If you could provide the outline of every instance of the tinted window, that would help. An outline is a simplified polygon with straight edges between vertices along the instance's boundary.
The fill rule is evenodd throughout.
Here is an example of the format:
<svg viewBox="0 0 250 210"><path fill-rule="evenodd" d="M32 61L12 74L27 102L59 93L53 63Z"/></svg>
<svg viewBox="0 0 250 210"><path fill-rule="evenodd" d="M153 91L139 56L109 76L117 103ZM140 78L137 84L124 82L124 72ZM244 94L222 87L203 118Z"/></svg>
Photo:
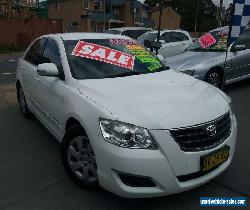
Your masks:
<svg viewBox="0 0 250 210"><path fill-rule="evenodd" d="M150 30L125 30L127 31L123 31L121 34L132 38L135 39L136 39L145 33L149 31Z"/></svg>
<svg viewBox="0 0 250 210"><path fill-rule="evenodd" d="M226 51L227 47L228 31L212 31L209 33L207 33L202 36L193 43L187 50L194 51Z"/></svg>
<svg viewBox="0 0 250 210"><path fill-rule="evenodd" d="M133 40L132 39L133 43L128 43L129 40L123 39L125 40L113 39L112 43L109 39L90 39L86 40L72 40L64 41L65 46L68 59L73 77L77 79L98 79L128 76L135 74L141 74L154 73L160 71L166 70L167 68L158 58L158 57ZM106 57L110 57L111 54L105 50L102 55L98 54L95 54L95 58L90 59L96 51L100 48L112 49L114 51L132 55L134 58L133 66L129 69L120 65L115 65L109 62L105 62ZM78 51L79 55L82 51L83 56L78 56L74 53L76 48L78 48L80 42L86 44L86 49L82 46L82 50ZM116 54L112 56L112 60L119 60L119 55ZM117 43L114 42L117 40Z"/></svg>
<svg viewBox="0 0 250 210"><path fill-rule="evenodd" d="M58 69L62 71L62 67L60 55L58 47L55 41L51 39L48 39L46 43L46 44L43 55L43 63L54 63L57 67Z"/></svg>
<svg viewBox="0 0 250 210"><path fill-rule="evenodd" d="M234 45L243 45L245 44L247 49L250 49L250 30L245 31L242 35L241 33L240 37L236 40Z"/></svg>
<svg viewBox="0 0 250 210"><path fill-rule="evenodd" d="M170 41L173 42L178 42L188 40L188 38L185 34L178 32L170 32Z"/></svg>
<svg viewBox="0 0 250 210"><path fill-rule="evenodd" d="M166 41L164 42L167 43L171 42L170 37L170 36L169 32L165 32L165 33L161 35L160 40Z"/></svg>
<svg viewBox="0 0 250 210"><path fill-rule="evenodd" d="M138 38L138 42L142 44L144 44L144 40L155 41L157 37L157 33L148 33L144 34Z"/></svg>
<svg viewBox="0 0 250 210"><path fill-rule="evenodd" d="M43 52L46 39L42 38L44 39L40 39L35 42L31 47L27 53L25 57L25 60L32 64L36 65L36 66L42 63L43 63L42 58L42 56Z"/></svg>

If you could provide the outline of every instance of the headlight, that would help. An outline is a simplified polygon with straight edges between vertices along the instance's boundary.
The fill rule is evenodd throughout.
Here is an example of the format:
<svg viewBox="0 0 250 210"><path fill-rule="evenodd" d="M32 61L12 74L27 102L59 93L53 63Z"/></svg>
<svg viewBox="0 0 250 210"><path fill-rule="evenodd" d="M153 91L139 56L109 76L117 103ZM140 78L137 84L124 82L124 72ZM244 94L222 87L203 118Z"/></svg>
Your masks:
<svg viewBox="0 0 250 210"><path fill-rule="evenodd" d="M147 129L133 125L117 121L110 120L106 119L100 119L100 126L102 134L105 140L110 143L114 144L121 147L135 149L148 149L155 150L158 148L152 137L148 131Z"/></svg>
<svg viewBox="0 0 250 210"><path fill-rule="evenodd" d="M193 76L195 72L195 70L184 70L186 71L181 71L181 72L186 74L190 76Z"/></svg>

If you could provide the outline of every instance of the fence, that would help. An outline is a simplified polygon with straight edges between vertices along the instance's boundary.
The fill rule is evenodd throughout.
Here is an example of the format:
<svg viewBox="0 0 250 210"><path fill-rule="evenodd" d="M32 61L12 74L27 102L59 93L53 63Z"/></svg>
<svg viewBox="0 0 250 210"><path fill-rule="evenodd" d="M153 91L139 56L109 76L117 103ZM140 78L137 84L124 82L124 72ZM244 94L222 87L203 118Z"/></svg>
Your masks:
<svg viewBox="0 0 250 210"><path fill-rule="evenodd" d="M10 18L0 18L0 48L5 48L24 49L36 38L42 35L52 33L58 33L62 32L62 24L61 20L56 20L48 19L50 20L42 19L30 19Z"/></svg>

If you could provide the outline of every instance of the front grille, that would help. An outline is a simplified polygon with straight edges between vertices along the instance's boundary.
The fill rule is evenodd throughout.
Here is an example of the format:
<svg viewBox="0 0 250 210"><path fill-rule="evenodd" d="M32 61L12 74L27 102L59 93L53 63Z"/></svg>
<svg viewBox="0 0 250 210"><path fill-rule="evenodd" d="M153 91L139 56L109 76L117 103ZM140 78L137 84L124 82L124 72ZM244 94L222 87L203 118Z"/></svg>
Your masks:
<svg viewBox="0 0 250 210"><path fill-rule="evenodd" d="M217 146L218 145L228 138L231 132L231 120L230 115L231 114L227 113L226 114L215 120L199 125L191 127L176 129L170 130L170 133L175 140L183 151L197 151L210 149ZM208 127L212 128L211 127L212 125L216 130L216 132L211 132Z"/></svg>

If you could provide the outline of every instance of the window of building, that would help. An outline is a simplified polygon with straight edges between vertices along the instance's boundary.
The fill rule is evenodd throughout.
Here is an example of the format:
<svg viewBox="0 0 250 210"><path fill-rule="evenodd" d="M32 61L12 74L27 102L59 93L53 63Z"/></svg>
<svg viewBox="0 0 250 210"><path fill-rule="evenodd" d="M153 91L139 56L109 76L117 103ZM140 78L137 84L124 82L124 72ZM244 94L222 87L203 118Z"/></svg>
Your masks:
<svg viewBox="0 0 250 210"><path fill-rule="evenodd" d="M80 24L76 21L73 21L69 24L71 24L71 27L78 27L79 25Z"/></svg>
<svg viewBox="0 0 250 210"><path fill-rule="evenodd" d="M55 2L55 10L60 10L60 6L59 2Z"/></svg>
<svg viewBox="0 0 250 210"><path fill-rule="evenodd" d="M100 0L95 0L94 3L94 10L96 11L100 11L101 9L101 4Z"/></svg>
<svg viewBox="0 0 250 210"><path fill-rule="evenodd" d="M82 0L82 4L81 2L82 6L82 9L89 9L89 0Z"/></svg>

